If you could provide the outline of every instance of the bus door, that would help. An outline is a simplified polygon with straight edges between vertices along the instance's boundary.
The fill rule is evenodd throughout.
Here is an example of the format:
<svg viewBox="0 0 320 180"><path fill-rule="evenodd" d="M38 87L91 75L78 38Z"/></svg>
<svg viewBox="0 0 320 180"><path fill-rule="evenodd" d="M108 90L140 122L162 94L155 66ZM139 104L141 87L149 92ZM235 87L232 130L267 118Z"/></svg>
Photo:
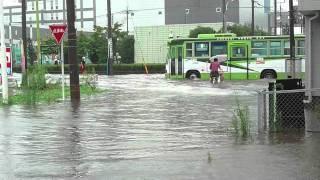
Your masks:
<svg viewBox="0 0 320 180"><path fill-rule="evenodd" d="M232 67L234 67L234 69L240 69L241 72L245 71L245 69L241 69L241 67L237 67L235 61L247 61L247 66L245 67L246 69L247 75L247 79L249 78L248 74L249 70L248 55L248 45L246 44L234 44L230 46L230 68L231 66L229 73L230 71L230 80L232 75Z"/></svg>
<svg viewBox="0 0 320 180"><path fill-rule="evenodd" d="M174 46L171 50L171 58L170 69L170 73L171 75L175 75L176 73L176 61L175 59L176 55L175 57L176 51L175 53L176 49Z"/></svg>
<svg viewBox="0 0 320 180"><path fill-rule="evenodd" d="M178 66L178 75L183 75L183 61L182 54L183 50L182 52L182 47L178 47L177 49L177 53L178 57L177 56Z"/></svg>

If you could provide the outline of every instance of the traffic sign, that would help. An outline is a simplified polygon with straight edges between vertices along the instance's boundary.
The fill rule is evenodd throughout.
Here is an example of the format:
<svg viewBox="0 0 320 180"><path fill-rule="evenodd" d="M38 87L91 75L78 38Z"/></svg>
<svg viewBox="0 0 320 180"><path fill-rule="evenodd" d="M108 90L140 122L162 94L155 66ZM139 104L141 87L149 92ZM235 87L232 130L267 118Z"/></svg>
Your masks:
<svg viewBox="0 0 320 180"><path fill-rule="evenodd" d="M55 25L50 25L49 27L57 43L60 44L60 43L63 38L64 34L67 30L67 25L63 24L53 24Z"/></svg>
<svg viewBox="0 0 320 180"><path fill-rule="evenodd" d="M6 70L8 75L12 75L12 65L11 52L11 48L8 48L7 46L6 51L6 60L7 70ZM0 65L0 77L1 75L1 63Z"/></svg>

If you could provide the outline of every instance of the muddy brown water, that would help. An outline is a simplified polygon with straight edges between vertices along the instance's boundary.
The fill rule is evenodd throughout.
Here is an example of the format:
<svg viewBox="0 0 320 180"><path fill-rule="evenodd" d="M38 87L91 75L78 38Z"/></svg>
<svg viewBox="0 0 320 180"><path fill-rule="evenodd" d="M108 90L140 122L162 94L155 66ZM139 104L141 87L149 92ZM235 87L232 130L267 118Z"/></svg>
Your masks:
<svg viewBox="0 0 320 180"><path fill-rule="evenodd" d="M0 180L15 179L135 179L209 179L271 179L320 179L320 135L302 132L296 133L260 134L256 132L256 91L267 86L265 81L226 82L219 86L212 87L208 82L198 81L169 81L164 79L162 75L127 75L111 77L101 76L98 85L109 90L94 97L83 97L80 104L71 104L67 101L48 105L44 104L33 107L27 106L0 107ZM235 97L239 98L241 102L249 106L251 119L253 121L252 138L245 140L239 140L230 133Z"/></svg>

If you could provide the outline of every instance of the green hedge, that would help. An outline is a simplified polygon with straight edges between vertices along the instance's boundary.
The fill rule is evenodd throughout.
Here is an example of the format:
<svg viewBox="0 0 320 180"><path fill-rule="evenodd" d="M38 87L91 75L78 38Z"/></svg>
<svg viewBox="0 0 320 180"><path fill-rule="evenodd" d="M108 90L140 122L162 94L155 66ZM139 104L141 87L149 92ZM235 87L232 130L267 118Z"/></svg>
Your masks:
<svg viewBox="0 0 320 180"><path fill-rule="evenodd" d="M145 68L144 64L113 64L113 72L115 75L118 74L145 74ZM87 64L86 67L86 71L90 73L94 72L98 74L106 74L107 70L107 64ZM149 74L164 73L165 73L165 64L146 64ZM46 69L48 73L55 74L60 74L61 72L61 65L43 65ZM19 66L14 66L13 68L13 72L20 73L21 73L21 67ZM66 64L64 69L67 74L69 71L69 65Z"/></svg>

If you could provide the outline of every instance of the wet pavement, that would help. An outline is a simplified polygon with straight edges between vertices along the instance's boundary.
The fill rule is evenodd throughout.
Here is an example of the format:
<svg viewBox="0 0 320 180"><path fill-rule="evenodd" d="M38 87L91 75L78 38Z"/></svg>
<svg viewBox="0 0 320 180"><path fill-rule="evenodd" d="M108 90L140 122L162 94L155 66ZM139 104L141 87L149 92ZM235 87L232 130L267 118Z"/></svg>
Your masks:
<svg viewBox="0 0 320 180"><path fill-rule="evenodd" d="M213 87L208 82L198 81L166 81L162 75L127 75L110 77L101 76L99 85L109 91L94 97L86 97L82 99L81 104L73 105L68 102L48 105L41 105L34 107L23 106L1 107L0 112L0 179L113 179L170 179L174 180L195 179L269 179L320 179L320 134L302 133L274 134L270 135L256 133L256 105L257 99L255 91L266 87L266 82L262 81L234 82L226 82L222 85ZM245 140L239 140L230 133L234 105L236 96L243 103L249 105L251 118L254 125L252 138Z"/></svg>

